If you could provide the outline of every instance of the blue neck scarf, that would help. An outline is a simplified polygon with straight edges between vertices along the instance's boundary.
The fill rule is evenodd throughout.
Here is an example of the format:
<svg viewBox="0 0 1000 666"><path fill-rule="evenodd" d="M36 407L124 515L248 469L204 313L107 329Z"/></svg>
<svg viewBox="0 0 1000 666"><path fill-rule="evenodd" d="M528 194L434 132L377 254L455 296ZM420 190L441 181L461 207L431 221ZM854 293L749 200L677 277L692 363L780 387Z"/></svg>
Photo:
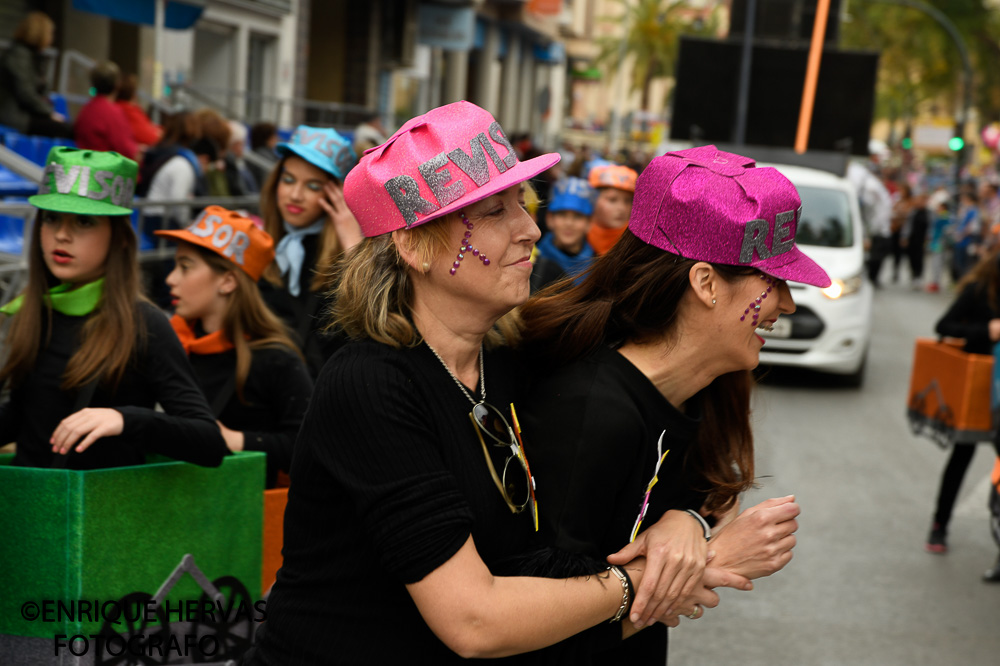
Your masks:
<svg viewBox="0 0 1000 666"><path fill-rule="evenodd" d="M549 232L536 244L540 255L557 263L568 276L575 276L588 268L595 255L594 251L585 238L581 251L575 255L571 255L556 247L553 234Z"/></svg>
<svg viewBox="0 0 1000 666"><path fill-rule="evenodd" d="M276 249L276 261L282 276L287 276L287 287L290 294L294 297L298 297L301 292L300 278L305 255L303 240L306 235L318 235L323 229L325 222L325 218L320 218L309 226L301 228L294 227L287 222L283 222L285 233Z"/></svg>

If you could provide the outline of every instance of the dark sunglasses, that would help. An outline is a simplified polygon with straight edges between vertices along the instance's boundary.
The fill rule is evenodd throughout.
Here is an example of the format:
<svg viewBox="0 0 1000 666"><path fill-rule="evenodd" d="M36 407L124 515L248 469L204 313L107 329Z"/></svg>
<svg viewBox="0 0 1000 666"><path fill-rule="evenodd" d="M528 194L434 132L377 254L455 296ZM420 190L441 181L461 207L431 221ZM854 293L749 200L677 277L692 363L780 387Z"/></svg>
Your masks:
<svg viewBox="0 0 1000 666"><path fill-rule="evenodd" d="M535 483L526 459L519 424L512 403L511 412L515 426L513 430L503 415L498 409L484 402L474 405L470 416L482 447L493 480L511 511L516 514L523 512L530 504L536 532L538 528L538 512L535 497ZM484 433L489 437L493 446L508 447L511 453L505 460L502 476L498 475L482 435Z"/></svg>

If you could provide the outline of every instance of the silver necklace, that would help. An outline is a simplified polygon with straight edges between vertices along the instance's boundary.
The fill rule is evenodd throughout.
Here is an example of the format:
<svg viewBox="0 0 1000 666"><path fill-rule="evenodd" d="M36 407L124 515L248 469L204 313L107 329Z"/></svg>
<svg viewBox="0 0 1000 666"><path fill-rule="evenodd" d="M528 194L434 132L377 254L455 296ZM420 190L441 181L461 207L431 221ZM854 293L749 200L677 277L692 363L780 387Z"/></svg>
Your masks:
<svg viewBox="0 0 1000 666"><path fill-rule="evenodd" d="M456 376L432 346L424 340L424 342L434 355L444 367L448 373L474 407L486 401L483 348L480 344L479 357L480 381L480 393L482 400L478 402L474 400L465 386Z"/></svg>

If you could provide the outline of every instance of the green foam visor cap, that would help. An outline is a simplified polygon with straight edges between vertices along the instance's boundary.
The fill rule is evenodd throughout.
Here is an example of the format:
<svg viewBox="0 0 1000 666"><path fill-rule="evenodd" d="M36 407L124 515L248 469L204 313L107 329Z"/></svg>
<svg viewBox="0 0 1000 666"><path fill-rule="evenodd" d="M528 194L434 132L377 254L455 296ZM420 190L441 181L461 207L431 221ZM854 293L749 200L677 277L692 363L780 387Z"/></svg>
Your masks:
<svg viewBox="0 0 1000 666"><path fill-rule="evenodd" d="M40 209L58 212L86 215L127 215L133 213L132 204L138 171L137 163L115 152L107 152L56 146L49 152L38 194L29 197L29 203Z"/></svg>

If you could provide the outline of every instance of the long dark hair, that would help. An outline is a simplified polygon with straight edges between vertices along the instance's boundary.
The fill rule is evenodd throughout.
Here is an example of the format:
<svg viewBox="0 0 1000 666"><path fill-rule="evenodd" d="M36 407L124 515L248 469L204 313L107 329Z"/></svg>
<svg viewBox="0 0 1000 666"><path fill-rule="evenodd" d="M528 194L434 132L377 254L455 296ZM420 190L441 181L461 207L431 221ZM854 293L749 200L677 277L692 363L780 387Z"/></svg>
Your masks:
<svg viewBox="0 0 1000 666"><path fill-rule="evenodd" d="M61 385L62 390L78 388L97 378L117 386L137 348L145 342L146 331L135 306L142 299L137 258L137 241L128 216L109 216L111 234L104 275L105 283L104 292L95 310L88 317L82 328L80 346L68 361ZM24 299L21 309L13 318L5 342L7 358L0 372L0 385L10 380L13 385L23 380L33 368L43 341L43 332L48 332L44 345L51 335L52 307L44 297L48 290L58 282L45 265L40 241L41 211L32 226L27 287L23 293ZM47 325L43 325L43 315L48 317Z"/></svg>
<svg viewBox="0 0 1000 666"><path fill-rule="evenodd" d="M583 280L567 279L549 286L521 308L522 347L535 366L562 365L587 356L606 346L617 348L627 342L641 343L653 341L674 330L682 297L689 288L689 272L695 261L665 252L642 241L626 230L621 239L603 256L597 259ZM729 508L740 493L752 487L754 479L753 438L749 420L752 377L750 371L736 371L719 376L699 394L702 420L696 445L689 454L699 475L707 482L708 509L717 511ZM714 264L719 276L728 281L757 274L756 269Z"/></svg>

